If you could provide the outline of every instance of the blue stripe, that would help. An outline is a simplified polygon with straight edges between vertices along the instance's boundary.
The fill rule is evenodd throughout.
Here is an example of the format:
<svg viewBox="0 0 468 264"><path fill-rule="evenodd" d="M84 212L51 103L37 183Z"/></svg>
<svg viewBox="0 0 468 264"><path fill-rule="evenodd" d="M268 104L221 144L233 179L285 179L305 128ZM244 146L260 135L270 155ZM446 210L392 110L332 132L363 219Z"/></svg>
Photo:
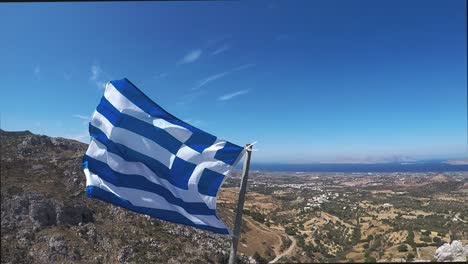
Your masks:
<svg viewBox="0 0 468 264"><path fill-rule="evenodd" d="M204 225L195 224L184 216L176 212L167 210L148 208L146 207L136 206L129 202L129 201L119 197L96 186L86 186L86 192L87 196L99 199L106 202L122 207L135 212L148 215L162 220L186 225L221 234L229 234L228 230L224 228L218 228L210 226Z"/></svg>
<svg viewBox="0 0 468 264"><path fill-rule="evenodd" d="M130 101L141 109L148 114L154 117L162 118L169 122L173 124L178 125L187 129L196 134L196 132L211 135L205 132L182 121L169 113L153 101L148 97L132 83L126 78L123 79L111 81L111 84L124 96Z"/></svg>
<svg viewBox="0 0 468 264"><path fill-rule="evenodd" d="M181 142L166 131L156 126L147 123L132 116L122 113L118 110L103 96L96 110L101 114L107 118L114 126L123 128L133 132L149 139L153 141L173 154L176 154L177 152L182 146L182 142Z"/></svg>
<svg viewBox="0 0 468 264"><path fill-rule="evenodd" d="M150 157L133 150L119 143L113 142L112 140L108 139L106 135L99 129L90 124L89 125L89 130L91 137L103 144L107 149L107 151L115 154L127 161L134 162L140 162L145 165L159 177L167 180L172 184L177 187L187 190L188 188L188 181L181 181L176 177L171 177L170 169L163 164L156 160Z"/></svg>
<svg viewBox="0 0 468 264"><path fill-rule="evenodd" d="M218 191L221 184L222 184L224 177L224 175L205 168L202 173L200 177L200 179L198 183L198 191L202 194L204 194L210 196L216 197Z"/></svg>
<svg viewBox="0 0 468 264"><path fill-rule="evenodd" d="M188 146L194 150L200 153L201 153L207 148L211 146L216 141L216 137L206 133L193 133L192 135L184 144Z"/></svg>
<svg viewBox="0 0 468 264"><path fill-rule="evenodd" d="M157 194L161 196L169 203L184 208L189 214L208 215L216 215L216 210L208 208L206 204L202 202L186 202L181 199L176 197L168 190L162 186L152 182L140 175L130 175L117 172L113 170L105 163L97 160L87 155L85 155L83 159L84 168L88 168L92 172L97 175L102 179L116 186L141 190Z"/></svg>
<svg viewBox="0 0 468 264"><path fill-rule="evenodd" d="M229 142L226 142L225 146L221 149L217 151L214 157L215 159L220 160L226 163L226 164L233 165L243 150L243 148L239 146L233 144Z"/></svg>
<svg viewBox="0 0 468 264"><path fill-rule="evenodd" d="M187 186L188 189L188 184L191 176L196 167L196 165L182 159L176 156L171 166L170 171L170 176L173 178L178 180L180 185Z"/></svg>
<svg viewBox="0 0 468 264"><path fill-rule="evenodd" d="M214 143L217 137L190 125L182 121L169 113L153 101L127 79L125 77L124 79L111 81L111 84L126 98L145 112L153 117L161 118L171 123L186 128L194 134L185 142L181 142L200 153Z"/></svg>

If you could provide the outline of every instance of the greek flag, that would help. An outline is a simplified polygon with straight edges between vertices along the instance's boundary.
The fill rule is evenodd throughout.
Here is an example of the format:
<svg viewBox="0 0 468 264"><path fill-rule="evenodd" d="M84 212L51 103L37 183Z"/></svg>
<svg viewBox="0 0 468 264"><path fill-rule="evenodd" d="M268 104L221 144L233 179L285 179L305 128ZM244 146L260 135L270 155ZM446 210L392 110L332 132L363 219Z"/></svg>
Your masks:
<svg viewBox="0 0 468 264"><path fill-rule="evenodd" d="M91 140L87 151L83 158L83 165L86 178L86 191L87 195L122 207L135 212L148 215L162 220L191 226L221 234L229 234L229 230L216 214L216 197L224 179L244 154L244 148L213 136L180 120L167 112L149 98L126 78L107 83L104 94L89 124Z"/></svg>

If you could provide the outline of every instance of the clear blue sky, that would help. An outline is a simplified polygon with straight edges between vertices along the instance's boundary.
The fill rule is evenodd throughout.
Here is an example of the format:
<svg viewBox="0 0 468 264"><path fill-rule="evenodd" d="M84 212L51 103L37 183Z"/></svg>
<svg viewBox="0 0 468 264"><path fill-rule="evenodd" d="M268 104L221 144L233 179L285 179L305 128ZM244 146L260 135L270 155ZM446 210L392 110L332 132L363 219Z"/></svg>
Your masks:
<svg viewBox="0 0 468 264"><path fill-rule="evenodd" d="M257 161L308 162L321 161L344 161L352 159L378 159L392 155L403 155L418 158L467 157L466 5L464 0L431 0L328 1L266 1L94 3L14 3L0 4L0 18L1 128L7 130L30 130L35 133L73 138L88 142L87 118L94 110L103 93L102 84L112 79L127 77L155 101L174 115L217 136L240 145L259 140L253 157Z"/></svg>

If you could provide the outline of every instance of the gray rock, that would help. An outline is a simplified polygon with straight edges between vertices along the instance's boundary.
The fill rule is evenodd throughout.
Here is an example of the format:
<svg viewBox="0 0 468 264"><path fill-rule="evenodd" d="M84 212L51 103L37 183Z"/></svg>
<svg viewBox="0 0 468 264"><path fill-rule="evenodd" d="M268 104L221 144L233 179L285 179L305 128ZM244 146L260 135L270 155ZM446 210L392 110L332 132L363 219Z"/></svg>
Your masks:
<svg viewBox="0 0 468 264"><path fill-rule="evenodd" d="M49 240L49 241L48 245L52 252L60 255L67 256L68 254L68 248L67 243L62 235L53 235Z"/></svg>
<svg viewBox="0 0 468 264"><path fill-rule="evenodd" d="M32 200L30 206L29 215L31 220L33 224L33 230L37 231L49 226L56 224L56 209L54 204L49 200Z"/></svg>
<svg viewBox="0 0 468 264"><path fill-rule="evenodd" d="M120 250L118 255L117 260L122 263L127 262L134 254L134 249L129 246L125 246Z"/></svg>
<svg viewBox="0 0 468 264"><path fill-rule="evenodd" d="M435 256L434 256L437 262L443 262L450 261L448 262L457 261L465 261L468 254L468 245L463 246L463 245L461 241L454 240L451 244L447 243L439 247L436 251Z"/></svg>
<svg viewBox="0 0 468 264"><path fill-rule="evenodd" d="M92 216L92 212L83 204L79 204L75 205L58 205L56 208L56 214L57 212L56 218L58 224L67 225L78 225L80 222L83 223L91 222L93 220Z"/></svg>

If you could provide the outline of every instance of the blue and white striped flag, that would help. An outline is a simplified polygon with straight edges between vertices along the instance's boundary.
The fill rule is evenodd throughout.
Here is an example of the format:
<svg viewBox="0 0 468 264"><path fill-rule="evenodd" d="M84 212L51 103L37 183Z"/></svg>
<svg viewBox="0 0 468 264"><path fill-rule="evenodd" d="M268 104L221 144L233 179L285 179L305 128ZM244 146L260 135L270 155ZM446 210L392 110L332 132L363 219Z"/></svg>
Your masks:
<svg viewBox="0 0 468 264"><path fill-rule="evenodd" d="M167 221L191 226L221 234L230 234L229 230L216 214L216 197L220 187L227 175L245 153L244 148L213 136L180 120L167 112L150 99L127 79L110 81L106 86L105 92L90 121L89 130L91 137L89 148L83 158L83 164L86 177L86 191L87 195L125 208L135 212L144 214Z"/></svg>

